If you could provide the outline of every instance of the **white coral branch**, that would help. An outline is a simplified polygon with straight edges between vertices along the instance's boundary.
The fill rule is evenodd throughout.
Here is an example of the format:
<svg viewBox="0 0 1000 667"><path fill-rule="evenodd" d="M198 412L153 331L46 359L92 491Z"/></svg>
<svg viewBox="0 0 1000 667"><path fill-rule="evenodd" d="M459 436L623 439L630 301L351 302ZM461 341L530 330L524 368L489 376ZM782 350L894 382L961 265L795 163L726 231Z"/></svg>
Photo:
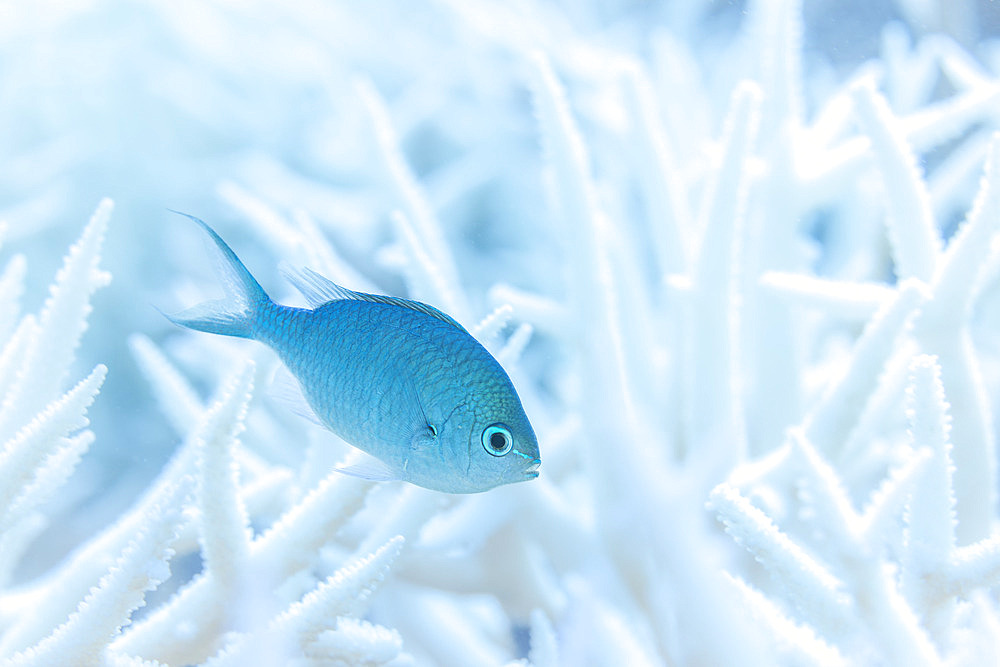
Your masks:
<svg viewBox="0 0 1000 667"><path fill-rule="evenodd" d="M146 336L135 334L129 338L129 346L143 374L150 385L161 409L178 435L186 434L191 424L202 414L204 407L191 385L183 376L167 359L157 346Z"/></svg>
<svg viewBox="0 0 1000 667"><path fill-rule="evenodd" d="M929 196L915 158L890 109L886 100L877 93L872 81L865 81L855 86L853 96L861 123L870 140L889 196L888 227L892 241L897 273L901 278L916 278L928 284L936 270L941 244L934 222Z"/></svg>
<svg viewBox="0 0 1000 667"><path fill-rule="evenodd" d="M287 512L266 532L251 543L245 571L256 574L258 590L277 585L316 562L321 548L335 532L336 528L359 509L370 483L333 471L301 501ZM134 655L151 656L170 662L199 662L211 654L218 631L213 624L226 616L226 601L216 595L214 575L208 573L196 579L115 643L115 650Z"/></svg>
<svg viewBox="0 0 1000 667"><path fill-rule="evenodd" d="M742 299L739 276L743 246L743 215L751 174L748 164L755 140L760 115L761 91L755 84L744 82L733 93L722 137L722 153L718 170L706 186L699 213L699 227L703 232L694 250L691 291L685 295L685 393L685 448L692 450L711 444L711 448L726 447L730 451L718 454L731 462L744 460L747 447L737 378L740 374L738 305Z"/></svg>
<svg viewBox="0 0 1000 667"><path fill-rule="evenodd" d="M933 456L931 464L923 474L909 504L907 514L907 557L904 561L904 582L908 579L915 584L931 571L939 568L955 545L955 524L952 474L954 468L951 460L950 419L940 376L940 369L934 357L922 354L911 363L911 381L908 390L908 413L911 437L915 446L929 448Z"/></svg>
<svg viewBox="0 0 1000 667"><path fill-rule="evenodd" d="M214 577L214 583L226 598L238 599L239 590L248 584L245 571L251 537L248 517L240 492L236 462L234 454L239 433L243 431L247 407L251 397L254 364L248 361L229 383L226 394L206 416L196 440L198 474L197 501L199 512L199 535L205 571Z"/></svg>
<svg viewBox="0 0 1000 667"><path fill-rule="evenodd" d="M995 441L988 401L967 324L976 282L989 258L991 239L995 238L1000 209L1000 136L993 137L979 193L966 221L951 240L931 287L932 295L914 324L914 333L924 352L937 355L941 368L943 389L952 404L953 424L951 434L955 467L955 489L958 542L965 544L987 537L997 498Z"/></svg>
<svg viewBox="0 0 1000 667"><path fill-rule="evenodd" d="M37 334L26 344L13 385L7 388L0 409L0 440L6 440L23 425L23 415L31 415L40 410L58 394L59 388L69 370L79 340L87 326L86 321L91 309L90 298L94 291L110 282L110 275L98 268L101 247L112 208L111 200L106 199L101 202L79 240L71 249L57 275L49 297L38 319Z"/></svg>
<svg viewBox="0 0 1000 667"><path fill-rule="evenodd" d="M850 432L876 386L880 373L894 351L895 342L926 297L926 289L920 282L911 280L902 284L893 300L885 304L872 319L856 344L848 366L838 380L830 384L821 400L812 408L804 421L804 435L822 451L834 458L847 441Z"/></svg>
<svg viewBox="0 0 1000 667"><path fill-rule="evenodd" d="M975 589L996 587L1000 581L1000 534L968 546L956 548L951 555L950 564L946 570L948 595L967 595Z"/></svg>
<svg viewBox="0 0 1000 667"><path fill-rule="evenodd" d="M27 262L23 256L17 255L10 259L0 275L0 343L6 341L18 320L20 308L19 302L24 290L24 277L26 273Z"/></svg>
<svg viewBox="0 0 1000 667"><path fill-rule="evenodd" d="M716 511L734 540L749 550L768 571L802 613L823 631L841 635L850 627L850 604L840 581L777 527L765 513L756 507L735 488L724 482L713 490L711 496L711 507Z"/></svg>
<svg viewBox="0 0 1000 667"><path fill-rule="evenodd" d="M893 298L895 294L894 289L881 283L857 283L779 271L768 271L760 277L760 285L780 295L790 303L814 308L838 318L866 321L874 315L882 306Z"/></svg>
<svg viewBox="0 0 1000 667"><path fill-rule="evenodd" d="M37 644L12 657L11 663L15 665L46 665L61 664L86 666L99 664L103 650L128 622L133 611L143 605L145 592L154 588L169 576L168 562L173 553L170 544L176 537L182 513L179 505L155 508L147 517L147 525L132 541L108 572L80 604L67 621Z"/></svg>
<svg viewBox="0 0 1000 667"><path fill-rule="evenodd" d="M809 666L815 665L846 666L850 664L837 649L824 641L808 626L797 623L790 618L771 600L741 579L727 575L754 620L772 635L774 643L783 659L783 664Z"/></svg>
<svg viewBox="0 0 1000 667"><path fill-rule="evenodd" d="M44 409L28 424L19 430L17 434L4 444L0 456L0 531L5 530L13 522L21 519L41 498L33 500L24 497L25 491L32 486L47 457L52 456L67 446L66 437L87 425L86 411L99 392L107 373L107 368L100 364L79 384ZM41 492L46 493L53 487L45 484L43 488L35 488Z"/></svg>
<svg viewBox="0 0 1000 667"><path fill-rule="evenodd" d="M411 171L402 153L384 101L372 83L367 80L358 80L356 90L364 103L372 123L377 148L402 210L395 220L397 231L413 263L409 265L409 272L414 281L413 287L419 290L414 296L419 299L427 299L461 322L471 323L469 308L462 293L455 286L461 284L442 229L420 186Z"/></svg>
<svg viewBox="0 0 1000 667"><path fill-rule="evenodd" d="M263 632L236 635L219 655L207 661L206 666L243 665L251 661L260 661L264 655L273 664L284 664L304 655L347 664L381 664L396 657L400 649L399 636L389 630L343 618L357 613L367 597L384 578L403 545L403 537L394 537L369 555L361 557L343 567L303 598L278 614Z"/></svg>

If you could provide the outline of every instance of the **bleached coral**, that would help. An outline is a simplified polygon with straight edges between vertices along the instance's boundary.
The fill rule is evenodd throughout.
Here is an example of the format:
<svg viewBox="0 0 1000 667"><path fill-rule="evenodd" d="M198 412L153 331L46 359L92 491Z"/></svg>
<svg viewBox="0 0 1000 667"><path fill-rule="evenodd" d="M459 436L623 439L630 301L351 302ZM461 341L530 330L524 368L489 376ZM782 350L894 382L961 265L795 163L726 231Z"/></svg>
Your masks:
<svg viewBox="0 0 1000 667"><path fill-rule="evenodd" d="M960 12L991 12L987 3L897 2L903 22L870 28L873 50L850 63L831 54L865 46L853 28L813 16L850 18L844 3L757 0L733 6L700 2L583 4L475 0L431 3L146 3L124 11L108 3L83 3L34 22L13 14L0 30L0 53L35 48L32 30L48 34L48 62L89 83L91 94L70 114L55 97L20 106L21 88L42 82L75 101L55 78L38 76L30 59L10 58L0 128L36 122L48 139L0 137L11 158L0 169L0 187L19 203L6 209L8 242L25 246L0 272L0 659L16 664L635 664L987 664L1000 660L1000 559L994 407L1000 380L996 334L1000 203L999 62L988 21L959 21ZM169 205L212 220L277 297L279 263L308 266L352 288L410 295L443 308L474 332L508 368L539 437L543 463L539 479L466 498L345 477L332 470L351 449L283 409L266 394L277 362L263 347L170 330L153 309L194 302L211 279L185 228L157 213ZM85 189L111 173L119 206L102 201L37 315L28 312L46 256L36 243L79 215ZM126 483L144 489L136 500L117 495ZM89 538L63 529L85 519Z"/></svg>
<svg viewBox="0 0 1000 667"><path fill-rule="evenodd" d="M197 414L198 425L162 475L129 513L80 548L60 568L25 589L7 592L0 601L6 621L1 650L9 664L128 664L139 653L184 664L204 661L220 648L230 655L228 633L251 630L271 595L259 582L278 584L317 558L329 526L359 504L366 484L335 474L257 541L252 539L242 491L252 499L266 484L240 486L234 450L251 395L254 366L247 363L211 407L201 410L168 364L147 341L135 340L152 375L164 378ZM17 529L31 518L34 507L66 480L93 437L84 415L108 371L100 365L86 379L44 408L6 442L0 462L5 497L3 521L7 566L24 546L16 541L33 537L34 531ZM20 363L5 394L5 423L14 428L30 406L42 404L67 365L85 325L92 291L107 282L107 275L96 267L111 208L105 200L66 260L31 338L23 344L16 334L9 338L4 355L22 352L10 364ZM395 539L369 559L361 555L334 580L315 589L310 600L285 613L288 620L274 630L275 665L297 649L325 661L385 663L399 654L399 641L388 630L348 618L360 608L360 592L373 590L386 571L390 546L398 553L400 540ZM178 547L184 550L200 547L205 570L166 606L120 636L135 610L144 605L145 593L169 578L175 541L193 526L199 541ZM33 317L26 315L18 332L35 327ZM339 604L330 603L331 591L338 593ZM259 478L275 477L271 471L261 471ZM32 614L17 613L30 604ZM195 518L184 518L188 506Z"/></svg>

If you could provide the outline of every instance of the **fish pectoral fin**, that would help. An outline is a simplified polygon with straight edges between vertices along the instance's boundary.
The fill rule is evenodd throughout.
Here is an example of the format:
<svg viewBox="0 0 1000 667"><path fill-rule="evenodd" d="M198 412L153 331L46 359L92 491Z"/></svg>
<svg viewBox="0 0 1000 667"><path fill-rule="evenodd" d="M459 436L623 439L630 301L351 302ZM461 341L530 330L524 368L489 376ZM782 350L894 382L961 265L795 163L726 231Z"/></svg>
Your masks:
<svg viewBox="0 0 1000 667"><path fill-rule="evenodd" d="M383 462L373 457L367 456L360 462L350 465L334 468L338 472L347 475L371 481L396 481L401 479L400 475Z"/></svg>
<svg viewBox="0 0 1000 667"><path fill-rule="evenodd" d="M268 393L275 401L282 404L293 413L303 417L320 426L327 428L309 404L304 395L298 381L284 364L280 364L276 371Z"/></svg>

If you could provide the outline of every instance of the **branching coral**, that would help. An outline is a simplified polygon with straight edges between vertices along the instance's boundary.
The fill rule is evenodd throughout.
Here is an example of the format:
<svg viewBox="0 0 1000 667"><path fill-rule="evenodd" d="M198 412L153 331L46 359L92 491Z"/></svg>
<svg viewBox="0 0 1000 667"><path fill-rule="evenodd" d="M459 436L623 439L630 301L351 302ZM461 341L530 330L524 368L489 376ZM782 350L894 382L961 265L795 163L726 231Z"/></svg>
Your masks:
<svg viewBox="0 0 1000 667"><path fill-rule="evenodd" d="M147 3L126 15L92 2L97 21L49 18L51 61L76 73L74 47L107 64L81 72L98 106L64 114L59 104L8 118L27 83L54 81L12 57L0 128L35 123L53 138L45 146L0 135L12 158L0 168L0 188L36 172L52 184L17 190L6 242L30 244L77 205L76 188L110 172L119 207L103 260L99 260L112 205L105 200L68 255L39 314L23 314L32 295L27 259L15 254L0 270L0 658L12 664L194 665L797 664L979 665L1000 662L995 395L1000 388L996 334L1000 194L999 65L987 32L949 24L958 7L987 13L986 3L894 3L910 23L883 26L864 62L839 57L868 43L848 22L808 20L814 11L840 17L844 3L760 0L744 3L605 3L598 9L561 3L441 2L415 6L377 1L350 3ZM353 289L404 294L443 308L481 339L509 371L539 438L543 463L539 479L473 496L448 496L401 484L375 484L335 473L351 448L270 400L276 361L264 348L178 332L132 305L191 303L207 275L184 230L143 212L187 208L217 225L275 296L284 296L270 267L306 265ZM105 499L101 482L74 472L82 458L146 490L91 536L74 538L70 554L34 579L18 571L52 520L56 531ZM114 398L142 425L97 429L97 412ZM3 41L32 22L10 20L0 32L0 50L32 49L35 39ZM109 281L102 265L115 271L115 299L91 316L91 295ZM143 459L124 465L99 448L106 441ZM87 316L117 327L94 346ZM158 473L153 443L180 441ZM49 502L82 498L92 501L60 514ZM123 125L100 100L135 111ZM112 34L143 34L143 49ZM135 54L137 82L119 54Z"/></svg>
<svg viewBox="0 0 1000 667"><path fill-rule="evenodd" d="M7 622L0 649L11 664L142 664L128 656L140 654L183 663L203 661L221 647L220 661L232 661L236 651L249 651L247 641L230 632L250 629L271 598L261 580L277 585L314 561L333 526L358 507L367 484L334 474L266 534L253 541L243 501L268 492L274 472L264 470L254 482L240 487L235 452L251 393L254 364L245 365L218 399L203 411L168 362L144 339L135 339L135 347L159 385L171 388L169 404L180 402L178 421L196 411L198 424L166 470L131 511L80 548L59 569L31 587L6 594L0 602ZM33 518L32 509L64 481L93 437L84 416L107 372L103 366L46 407L42 401L59 388L51 382L63 375L85 325L90 293L109 279L96 267L112 204L105 200L68 256L38 322L26 315L3 350L7 366L16 366L6 393L4 424L13 429L28 407L42 405L38 415L15 431L4 447L2 458L4 551L8 565L34 531L18 528ZM270 631L255 638L268 644L276 664L299 652L316 662L383 664L399 653L399 638L383 628L348 617L361 610L361 598L380 581L402 542L395 538L369 558L364 553L277 620ZM195 527L205 571L155 613L121 635L134 611L144 604L145 593L170 577L168 563L175 554L174 542ZM263 597L238 602L245 592ZM194 519L184 517L186 505L194 510ZM34 613L17 614L27 604ZM269 604L282 604L280 595Z"/></svg>
<svg viewBox="0 0 1000 667"><path fill-rule="evenodd" d="M768 516L730 484L719 485L713 493L712 504L731 533L766 566L805 619L844 654L858 654L857 630L876 634L869 644L890 664L935 664L956 648L949 640L960 618L953 613L958 589L951 578L956 541L979 541L967 550L988 562L994 538L987 536L994 512L995 478L994 443L986 401L967 327L977 280L987 262L998 209L996 164L1000 164L1000 138L992 139L980 193L967 219L942 253L924 182L915 168L907 142L900 137L885 101L866 85L856 86L853 96L889 193L888 224L899 272L927 282L927 298L902 306L904 293L917 294L913 282L902 282L896 300L866 330L843 377L805 418L805 433L814 434L826 452L839 457L875 388L875 378L888 362L901 324L913 316L912 343L901 348L906 356L915 347L939 356L918 356L912 363L909 412L912 447L896 450L908 463L878 492L864 515L856 515L835 471L800 432L793 432L787 445L765 471L771 485L797 476L811 517L802 523L810 542L808 551L780 531ZM973 589L995 586L991 566L983 566L963 590L967 606ZM964 428L954 431L945 398L951 386ZM907 498L907 532L898 535L898 509ZM776 628L790 621L774 619L775 610L759 608L758 614ZM830 600L811 612L802 607L803 601L824 600ZM975 649L986 654L996 649L981 637ZM953 485L952 470L965 470L961 486ZM861 626L845 630L843 620L850 617ZM951 444L957 436L964 445L952 454ZM810 553L822 553L828 562L819 564ZM962 503L956 502L955 489L961 488ZM830 624L833 609L839 621ZM847 597L834 603L834 594Z"/></svg>

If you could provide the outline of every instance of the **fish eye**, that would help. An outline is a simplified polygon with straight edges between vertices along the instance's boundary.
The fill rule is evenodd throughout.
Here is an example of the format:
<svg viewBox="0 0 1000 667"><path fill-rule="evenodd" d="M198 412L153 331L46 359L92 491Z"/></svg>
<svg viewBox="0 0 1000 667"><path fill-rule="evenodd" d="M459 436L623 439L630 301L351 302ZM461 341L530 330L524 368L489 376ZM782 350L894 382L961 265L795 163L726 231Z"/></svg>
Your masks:
<svg viewBox="0 0 1000 667"><path fill-rule="evenodd" d="M497 423L489 426L483 431L482 438L482 443L486 451L493 456L503 456L510 452L513 446L513 437L509 430L504 424Z"/></svg>

